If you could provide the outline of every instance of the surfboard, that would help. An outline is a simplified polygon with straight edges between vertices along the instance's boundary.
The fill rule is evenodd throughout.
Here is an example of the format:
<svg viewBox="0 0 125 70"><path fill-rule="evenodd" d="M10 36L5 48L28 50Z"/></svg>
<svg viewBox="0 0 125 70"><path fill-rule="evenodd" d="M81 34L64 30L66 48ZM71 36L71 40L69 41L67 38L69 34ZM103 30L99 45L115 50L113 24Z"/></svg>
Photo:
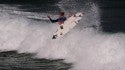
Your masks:
<svg viewBox="0 0 125 70"><path fill-rule="evenodd" d="M59 26L57 30L54 34L52 38L52 39L56 39L60 37L62 37L67 33L74 27L77 25L82 18L83 14L81 13L77 13L73 15L66 20L62 26Z"/></svg>

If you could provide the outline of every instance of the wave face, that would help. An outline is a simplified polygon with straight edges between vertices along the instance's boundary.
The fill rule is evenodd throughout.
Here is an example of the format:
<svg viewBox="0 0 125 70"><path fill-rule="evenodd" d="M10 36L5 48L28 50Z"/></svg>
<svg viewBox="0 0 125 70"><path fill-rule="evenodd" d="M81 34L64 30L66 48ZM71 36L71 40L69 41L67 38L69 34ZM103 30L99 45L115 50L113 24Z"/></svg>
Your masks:
<svg viewBox="0 0 125 70"><path fill-rule="evenodd" d="M124 40L125 42L125 37L123 33L109 34L105 33L101 31L100 20L100 11L98 6L96 3L85 1L82 3L76 1L68 0L63 0L56 4L59 8L67 13L68 11L77 12L83 12L85 13L83 18L78 25L74 28L62 38L56 39L57 40L52 40L51 38L53 34L56 30L57 28L57 24L51 24L48 20L43 17L49 14L48 13L43 12L45 13L28 12L20 10L18 7L5 5L4 4L0 5L0 50L3 51L17 50L20 53L36 53L35 57L37 58L54 59L65 59L65 62L73 63L73 66L71 70L123 70L125 69L124 64L125 66L124 58L125 60L125 45ZM52 16L54 15L53 13Z"/></svg>

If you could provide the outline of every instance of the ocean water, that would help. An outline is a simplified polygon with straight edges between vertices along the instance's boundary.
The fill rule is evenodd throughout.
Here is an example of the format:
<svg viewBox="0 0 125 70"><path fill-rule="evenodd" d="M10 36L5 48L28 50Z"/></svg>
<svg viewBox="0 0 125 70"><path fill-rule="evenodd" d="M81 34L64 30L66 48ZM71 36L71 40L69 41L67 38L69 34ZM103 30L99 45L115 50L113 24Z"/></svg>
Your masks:
<svg viewBox="0 0 125 70"><path fill-rule="evenodd" d="M114 21L120 21L115 17L121 17L123 18L125 16L117 16L117 14L110 14L115 11L114 7L118 7L118 9L124 8L124 6L122 6L123 2L110 1L106 1L82 0L65 0L55 1L57 0L49 1L50 0L42 1L36 1L32 0L29 4L29 0L24 1L22 0L18 1L14 1L16 0L11 1L7 0L9 1L1 1L0 8L0 70L123 70L125 69L124 64L125 66L125 45L124 40L125 42L124 25L121 23L114 23ZM63 37L55 40L52 40L52 36L57 29L58 25L56 23L54 24L51 23L46 16L50 15L54 18L56 18L59 11L63 11L67 14L66 15L70 12L77 13L75 12L80 12L85 13L81 21L68 33ZM113 7L113 11L108 9ZM121 24L118 28L115 26L119 26L117 25ZM106 17L109 16L108 18Z"/></svg>

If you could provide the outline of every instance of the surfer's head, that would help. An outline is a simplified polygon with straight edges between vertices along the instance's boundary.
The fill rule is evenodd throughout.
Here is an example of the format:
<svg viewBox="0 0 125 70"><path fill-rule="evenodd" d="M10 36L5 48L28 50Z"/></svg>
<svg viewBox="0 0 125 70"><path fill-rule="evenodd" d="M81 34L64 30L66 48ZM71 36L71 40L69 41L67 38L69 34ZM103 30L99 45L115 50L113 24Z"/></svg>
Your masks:
<svg viewBox="0 0 125 70"><path fill-rule="evenodd" d="M66 14L63 12L59 12L59 16L64 16Z"/></svg>

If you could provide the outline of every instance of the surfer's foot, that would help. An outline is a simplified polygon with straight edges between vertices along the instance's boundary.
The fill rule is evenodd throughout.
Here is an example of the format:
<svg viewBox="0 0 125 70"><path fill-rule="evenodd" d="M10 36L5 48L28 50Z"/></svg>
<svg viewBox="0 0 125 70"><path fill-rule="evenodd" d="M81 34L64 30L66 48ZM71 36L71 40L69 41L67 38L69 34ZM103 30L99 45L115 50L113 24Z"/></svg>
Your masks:
<svg viewBox="0 0 125 70"><path fill-rule="evenodd" d="M63 29L63 26L60 26L61 29Z"/></svg>
<svg viewBox="0 0 125 70"><path fill-rule="evenodd" d="M52 39L56 39L57 35L53 35Z"/></svg>

